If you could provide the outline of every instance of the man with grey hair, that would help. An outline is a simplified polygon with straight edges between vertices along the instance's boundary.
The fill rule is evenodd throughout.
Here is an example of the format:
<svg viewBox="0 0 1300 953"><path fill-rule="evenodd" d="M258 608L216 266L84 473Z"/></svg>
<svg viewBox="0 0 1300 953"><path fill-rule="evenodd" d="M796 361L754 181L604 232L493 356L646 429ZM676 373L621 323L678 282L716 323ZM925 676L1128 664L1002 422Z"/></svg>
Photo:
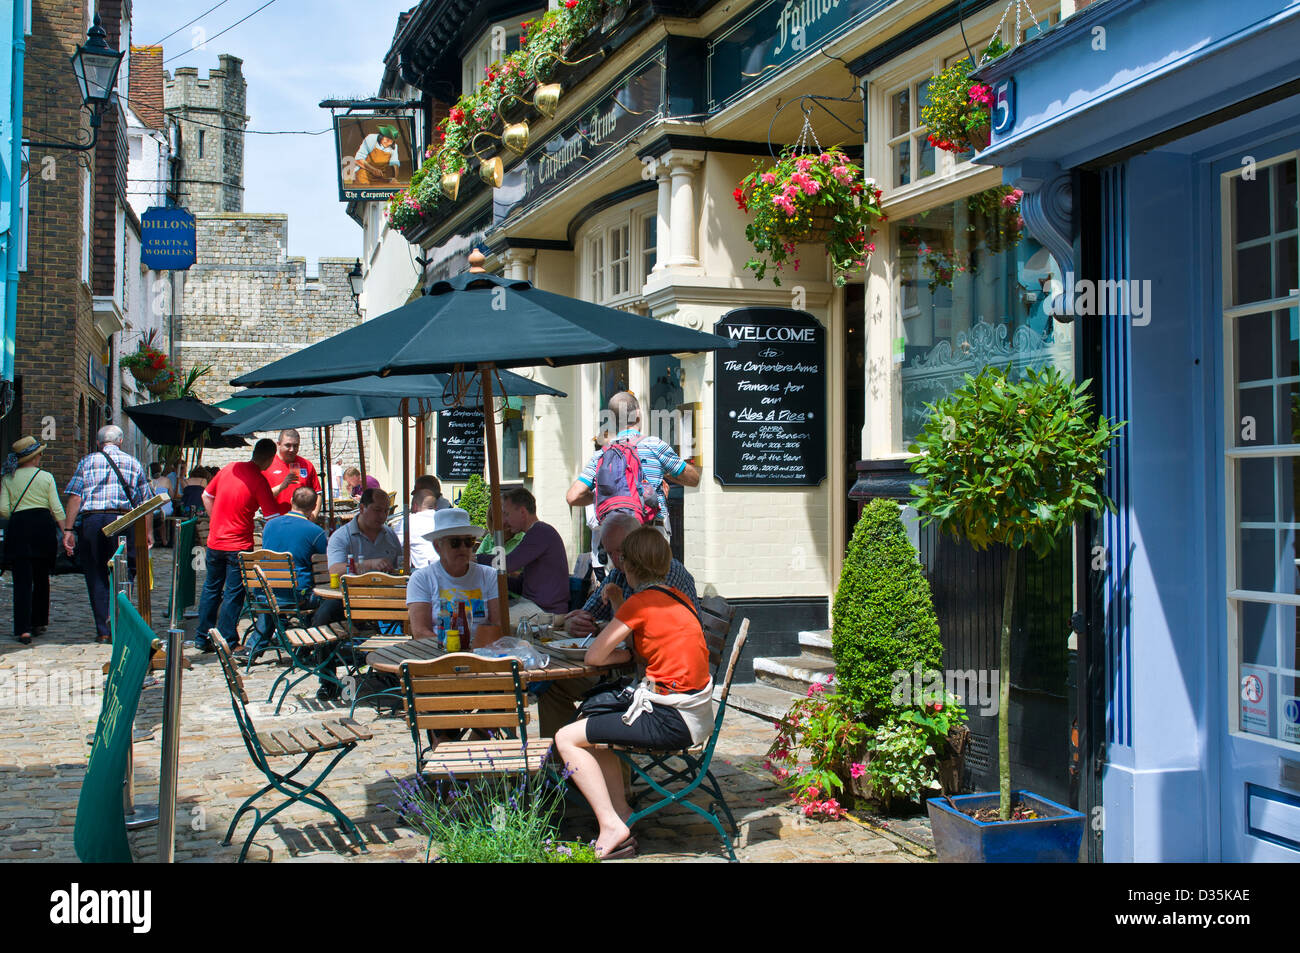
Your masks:
<svg viewBox="0 0 1300 953"><path fill-rule="evenodd" d="M108 621L110 592L108 564L116 551L119 537L126 537L129 568L134 575L136 558L133 527L107 538L102 529L153 496L144 466L120 448L125 436L120 426L108 425L99 429L96 438L98 450L81 459L65 490L67 497L63 530L63 544L68 554L78 553L85 577L96 626L96 642L108 643L111 639ZM147 526L147 543L151 548L154 542L152 525Z"/></svg>

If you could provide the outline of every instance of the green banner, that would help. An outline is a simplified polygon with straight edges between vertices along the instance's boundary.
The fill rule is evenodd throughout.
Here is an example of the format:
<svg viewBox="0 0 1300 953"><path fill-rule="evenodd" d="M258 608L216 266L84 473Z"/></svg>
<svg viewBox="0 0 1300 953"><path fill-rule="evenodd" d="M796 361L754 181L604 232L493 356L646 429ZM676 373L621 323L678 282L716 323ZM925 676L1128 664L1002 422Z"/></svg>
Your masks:
<svg viewBox="0 0 1300 953"><path fill-rule="evenodd" d="M168 616L173 627L182 627L182 618L184 611L194 605L196 600L196 576L194 546L196 533L197 517L179 523L174 547L175 559L174 568L175 578L172 585L170 598L174 600L169 606Z"/></svg>
<svg viewBox="0 0 1300 953"><path fill-rule="evenodd" d="M116 593L111 661L103 695L101 711L79 799L74 831L74 845L78 858L85 863L130 863L132 858L127 838L123 802L123 786L134 721L145 675L149 665L151 645L155 635L123 593Z"/></svg>

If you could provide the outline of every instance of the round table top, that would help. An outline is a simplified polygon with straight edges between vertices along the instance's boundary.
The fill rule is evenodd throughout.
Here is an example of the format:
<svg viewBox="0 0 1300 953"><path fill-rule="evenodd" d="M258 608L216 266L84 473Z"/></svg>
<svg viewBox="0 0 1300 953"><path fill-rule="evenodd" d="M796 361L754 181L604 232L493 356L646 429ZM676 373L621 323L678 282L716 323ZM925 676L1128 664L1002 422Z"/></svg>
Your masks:
<svg viewBox="0 0 1300 953"><path fill-rule="evenodd" d="M413 640L379 649L367 654L366 661L373 670L394 675L399 673L401 662L409 660L418 661L431 660L446 654L441 644L435 639ZM619 665L593 666L580 662L551 657L548 665L544 668L530 668L521 670L528 681L546 681L595 676L617 669Z"/></svg>
<svg viewBox="0 0 1300 953"><path fill-rule="evenodd" d="M330 588L332 587L318 585L312 588L314 592L323 599L340 601L344 598L342 589Z"/></svg>

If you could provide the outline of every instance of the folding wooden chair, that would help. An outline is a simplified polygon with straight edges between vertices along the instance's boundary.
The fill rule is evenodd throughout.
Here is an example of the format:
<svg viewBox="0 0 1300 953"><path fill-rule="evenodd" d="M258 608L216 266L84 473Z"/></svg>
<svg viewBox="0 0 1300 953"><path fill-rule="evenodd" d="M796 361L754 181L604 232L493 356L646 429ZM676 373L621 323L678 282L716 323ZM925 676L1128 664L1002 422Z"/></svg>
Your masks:
<svg viewBox="0 0 1300 953"><path fill-rule="evenodd" d="M734 832L738 833L738 827L717 781L711 773L710 766L720 732L735 669L747 638L749 623L747 618L742 621L732 649L720 695L715 694L716 715L712 733L704 744L670 752L620 746L598 746L612 748L632 771L635 780L640 780L650 789L642 795L659 794L659 799L645 808L636 811L628 820L629 829L640 820L670 804L678 803L709 820L721 836L730 860L736 860L731 840L718 817L719 808L724 813ZM708 811L691 801L688 796L698 788L709 795L713 809ZM657 779L648 772L655 767L668 771L668 777ZM679 758L684 767L674 768L664 762L669 758ZM645 766L637 759L647 757L651 760ZM676 790L670 790L669 785L680 785Z"/></svg>
<svg viewBox="0 0 1300 953"><path fill-rule="evenodd" d="M264 618L271 614L278 615L286 625L304 626L310 623L308 616L314 611L301 608L299 603L304 595L298 590L296 568L291 554L259 549L238 554L239 565L247 595L243 612L255 626L261 621L272 626L271 620ZM254 570L259 567L272 587L273 601L268 602ZM282 650L272 635L270 645L282 659ZM251 652L245 666L252 667Z"/></svg>
<svg viewBox="0 0 1300 953"><path fill-rule="evenodd" d="M411 640L406 630L409 616L406 604L407 577L379 572L357 575L342 576L343 601L350 639L347 658L348 675L355 680L360 679L360 669L367 653ZM400 688L366 693L366 700L388 695L395 700L401 697ZM362 699L360 692L354 692L352 711ZM371 631L380 626L391 629L395 627L397 632Z"/></svg>
<svg viewBox="0 0 1300 953"><path fill-rule="evenodd" d="M313 554L312 558L313 580L314 587L328 587L331 580L330 573L328 567L328 558L326 554Z"/></svg>
<svg viewBox="0 0 1300 953"><path fill-rule="evenodd" d="M406 719L415 747L418 774L457 781L485 776L519 774L529 778L541 771L547 762L553 740L546 738L528 739L526 727L530 717L518 661L512 658L488 659L468 653L452 653L433 660L403 662L400 671ZM495 737L484 740L439 740L434 732L460 732L470 729L501 735L513 729L516 738Z"/></svg>
<svg viewBox="0 0 1300 953"><path fill-rule="evenodd" d="M210 633L230 692L233 711L249 755L268 783L245 801L236 812L222 844L229 847L238 822L247 811L253 810L255 819L238 859L242 864L258 830L286 807L301 802L330 814L364 853L368 850L360 833L353 823L324 793L317 790L337 764L362 741L371 740L372 734L350 719L326 720L311 725L258 733L248 710L249 699L241 676L226 642L215 627ZM331 760L309 785L293 779L318 755L325 752L335 752ZM285 796L286 800L265 813L253 806L256 801L273 790ZM275 770L268 759L301 756L299 762L288 772Z"/></svg>
<svg viewBox="0 0 1300 953"><path fill-rule="evenodd" d="M342 623L319 626L288 627L278 613L268 613L265 617L274 623L276 644L290 657L290 664L274 682L267 700L268 704L284 682L284 689L274 711L278 714L288 693L299 683L314 675L343 689L344 684L335 673L340 648L347 636L346 626ZM274 604L274 592L268 579L260 567L255 565L253 569L253 580L267 604ZM297 678L292 677L297 670L303 673Z"/></svg>

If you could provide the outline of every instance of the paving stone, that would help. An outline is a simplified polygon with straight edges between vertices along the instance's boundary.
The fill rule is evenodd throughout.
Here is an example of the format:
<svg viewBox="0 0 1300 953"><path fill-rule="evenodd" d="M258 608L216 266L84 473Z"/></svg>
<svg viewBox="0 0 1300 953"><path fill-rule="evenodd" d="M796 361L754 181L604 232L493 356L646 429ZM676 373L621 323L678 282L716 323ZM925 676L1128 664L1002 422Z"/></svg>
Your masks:
<svg viewBox="0 0 1300 953"><path fill-rule="evenodd" d="M359 708L355 717L375 734L337 766L322 789L361 829L369 853L358 853L330 818L302 804L286 810L258 833L248 861L285 863L423 862L426 841L383 806L394 802L394 778L409 778L413 765L412 739L402 719ZM97 697L90 707L26 704L8 710L0 737L0 860L74 861L73 832L77 799L99 711ZM185 651L195 667L186 673L182 701L175 856L182 863L235 862L253 822L251 813L242 818L229 847L220 843L240 803L264 784L244 748L215 657L190 650ZM795 814L786 795L762 767L774 734L769 721L728 710L713 767L741 829L735 851L742 862L791 862L835 859L892 862L915 860L879 833L849 822L812 823ZM0 639L0 669L25 668L28 686L56 671L98 671L112 649L91 642L92 625L83 582L74 576L51 579L53 627L31 647ZM726 862L718 832L703 817L681 806L658 812L636 829L643 853L635 862ZM261 664L245 676L258 730L276 730L348 713L346 706L322 705L305 686L295 689L278 716L263 702L283 668ZM134 729L154 732L153 739L136 742L136 802L157 802L162 692L156 688L143 692ZM596 830L589 809L568 808L560 829L565 837L588 841ZM147 828L127 834L136 860L148 863L157 856L157 828ZM171 554L155 559L155 605L165 607ZM0 586L0 621L10 617L9 588ZM707 809L709 800L701 793L694 800ZM287 768L292 762L280 758L272 763ZM316 761L304 774L315 777Z"/></svg>

